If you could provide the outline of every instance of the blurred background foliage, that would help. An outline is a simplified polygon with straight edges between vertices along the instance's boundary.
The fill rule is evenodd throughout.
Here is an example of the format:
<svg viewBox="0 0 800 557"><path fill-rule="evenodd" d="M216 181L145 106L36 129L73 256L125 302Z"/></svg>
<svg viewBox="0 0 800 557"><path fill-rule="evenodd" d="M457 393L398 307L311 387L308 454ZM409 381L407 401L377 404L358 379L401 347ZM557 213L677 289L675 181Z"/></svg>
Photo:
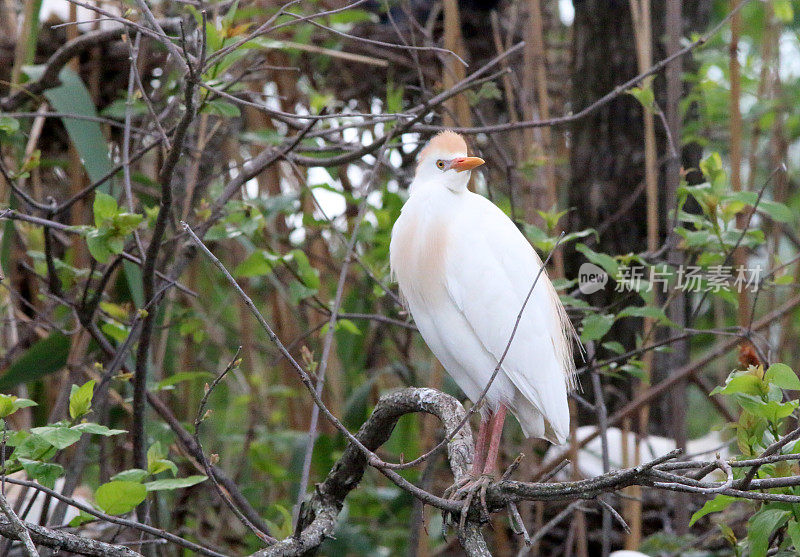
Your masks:
<svg viewBox="0 0 800 557"><path fill-rule="evenodd" d="M364 210L327 368L323 399L352 432L364 422L381 393L402 386L430 386L464 398L422 342L398 300L388 269L389 233L406 197L417 151L439 126L478 127L542 119L577 112L639 72L629 1L368 2L317 19L324 28L278 14L279 30L226 50L278 12L277 1L220 2L152 2L152 8L163 22L175 17L205 29L209 60L198 95L199 109L172 182L175 200L158 269L169 276L185 241L176 222L209 223L224 187L244 171L244 162L265 149L281 148L306 122L290 115L336 115L317 123L297 148L241 187L204 238L260 308L290 351L313 374L318 370L337 282L360 211ZM678 98L668 98L665 73L569 125L468 133L469 148L489 162L472 183L517 221L545 258L561 229L567 233L550 269L588 351L588 365L603 375L603 398L610 414L731 336L749 338L757 348L756 364L780 361L799 369L800 313L794 310L799 264L797 163L800 145L800 2L792 0L747 1L738 16L682 62ZM88 48L60 72L61 84L0 112L3 205L63 224L45 236L35 221L2 221L0 389L38 403L13 413L9 426L21 432L65 419L70 386L99 379L111 360L87 331L90 321L116 349L124 343L146 303L139 264L162 200L158 175L165 152L153 143L177 124L185 81L160 43L127 37ZM214 266L198 256L189 260L157 309L147 385L190 431L206 385L241 350L241 362L212 393L202 441L279 539L291 534L313 404L297 377ZM441 517L370 469L346 502L336 534L320 551L327 555L458 555L458 543L442 536ZM38 80L48 58L69 39L110 25L91 12L61 3L4 1L0 47L0 96L9 99L21 83ZM653 554L672 548L725 551L746 537L749 513L729 514L722 534L706 517L689 528L688 518L705 500L640 492L638 509L621 499L633 538L615 526L613 547L639 547ZM618 427L678 440L700 437L740 416L736 406L707 396L733 369L748 370L733 347L653 403L642 424L630 419ZM713 265L737 264L764 269L757 292L713 291L664 300L647 291L617 292L613 285L589 297L576 290L578 267L589 260L616 277L620 267L670 265L672 281L679 263L699 265L706 274ZM232 553L256 550L258 542L205 484L151 493L151 520L162 527ZM525 48L499 65L510 71L438 106L422 122L389 142L374 184L367 179L379 150L338 163L409 119L401 115L524 39ZM120 435L87 442L80 481L94 489L133 465L130 440ZM599 554L599 516L581 513L543 538L534 550L547 554ZM439 424L430 416L405 416L379 454L388 461L414 458L440 440ZM679 47L721 22L738 2L699 0L682 3ZM130 429L132 353L110 383L107 411L91 418L111 428ZM146 427L147 446L161 448L183 478L205 473L177 442L172 429L152 413ZM520 480L536 479L547 443L524 440L514 421L507 425L504 463L525 452ZM345 447L343 437L322 421L311 461L311 483L323 479ZM445 463L438 457L402 475L438 494L452 482ZM668 0L652 2L651 64L667 56ZM646 198L646 113L654 117L658 200ZM576 426L597 423L589 371L574 410ZM502 516L489 534L497 555L515 555L519 544ZM533 531L561 510L558 504L529 504L521 511ZM346 6L321 0L291 5L298 17ZM658 214L657 251L648 246L647 204ZM95 2L99 6L137 20L135 3ZM386 42L452 49L468 62L468 68L441 50L389 48ZM683 344L665 343L654 356L642 346L683 333ZM76 457L74 445L53 458L66 469ZM141 81L129 94L131 47ZM794 408L776 424L775 437L793 425ZM115 167L138 152L127 179ZM41 205L33 212L10 182ZM678 119L677 136L664 133L670 116ZM167 468L152 477L174 477ZM764 327L750 325L772 315Z"/></svg>

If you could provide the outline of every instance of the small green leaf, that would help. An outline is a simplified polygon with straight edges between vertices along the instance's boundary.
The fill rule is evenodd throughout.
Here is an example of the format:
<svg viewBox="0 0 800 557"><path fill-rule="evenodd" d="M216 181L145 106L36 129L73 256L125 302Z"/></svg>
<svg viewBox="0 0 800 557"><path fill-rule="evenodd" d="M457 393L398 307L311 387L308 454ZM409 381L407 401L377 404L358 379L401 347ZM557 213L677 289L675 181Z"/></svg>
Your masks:
<svg viewBox="0 0 800 557"><path fill-rule="evenodd" d="M787 532L796 551L800 551L800 524L796 520L792 519L789 523L787 527Z"/></svg>
<svg viewBox="0 0 800 557"><path fill-rule="evenodd" d="M143 484L134 482L115 480L99 486L95 494L95 502L105 513L113 515L119 515L127 513L134 509L145 500L147 494L147 490Z"/></svg>
<svg viewBox="0 0 800 557"><path fill-rule="evenodd" d="M792 221L794 217L792 210L782 203L762 199L757 208L768 215L774 220L783 223L787 223Z"/></svg>
<svg viewBox="0 0 800 557"><path fill-rule="evenodd" d="M80 510L78 515L73 518L69 523L70 528L77 528L83 524L89 522L91 522L98 519L94 516L89 514L84 511Z"/></svg>
<svg viewBox="0 0 800 557"><path fill-rule="evenodd" d="M93 395L93 391L95 384L95 380L90 380L81 386L72 385L69 401L69 411L70 417L74 420L86 414L91 410L91 406Z"/></svg>
<svg viewBox="0 0 800 557"><path fill-rule="evenodd" d="M336 323L336 330L340 329L354 335L361 335L362 333L360 329L351 321L347 319L339 319Z"/></svg>
<svg viewBox="0 0 800 557"><path fill-rule="evenodd" d="M177 466L170 460L166 458L168 454L167 450L163 448L160 442L156 442L149 448L147 454L148 468L147 470L149 474L155 475L164 471L169 470L171 471L173 476L177 475Z"/></svg>
<svg viewBox="0 0 800 557"><path fill-rule="evenodd" d="M702 172L712 186L717 187L724 186L726 179L726 174L723 167L721 157L718 152L711 152L709 156L702 160L699 165Z"/></svg>
<svg viewBox="0 0 800 557"><path fill-rule="evenodd" d="M156 475L167 470L171 471L173 476L177 475L178 471L177 467L174 462L168 459L157 459L152 461L148 461L148 473L152 475Z"/></svg>
<svg viewBox="0 0 800 557"><path fill-rule="evenodd" d="M0 418L4 418L12 414L21 408L38 405L34 401L12 395L0 394Z"/></svg>
<svg viewBox="0 0 800 557"><path fill-rule="evenodd" d="M614 315L592 314L584 318L582 322L582 327L580 337L583 342L600 339L609 331L614 322Z"/></svg>
<svg viewBox="0 0 800 557"><path fill-rule="evenodd" d="M750 543L750 557L766 557L770 539L773 533L787 521L791 515L791 511L766 507L760 510L751 517L748 523L748 539Z"/></svg>
<svg viewBox="0 0 800 557"><path fill-rule="evenodd" d="M125 236L133 232L144 219L144 215L133 213L120 213L114 217L113 224L118 234Z"/></svg>
<svg viewBox="0 0 800 557"><path fill-rule="evenodd" d="M241 113L238 107L231 103L220 99L207 102L201 111L201 113L206 113L218 115L227 118L235 118L240 117Z"/></svg>
<svg viewBox="0 0 800 557"><path fill-rule="evenodd" d="M793 8L791 0L774 0L772 8L775 16L779 21L785 24L790 24L793 22L794 16Z"/></svg>
<svg viewBox="0 0 800 557"><path fill-rule="evenodd" d="M721 511L725 509L737 499L734 497L720 494L713 499L706 502L701 509L700 509L693 514L690 520L689 526L691 527L697 520L708 514Z"/></svg>
<svg viewBox="0 0 800 557"><path fill-rule="evenodd" d="M618 276L619 270L619 264L616 259L611 256L604 253L599 253L594 251L583 243L578 243L575 247L576 251L583 253L586 258L591 262L601 267L613 278Z"/></svg>
<svg viewBox="0 0 800 557"><path fill-rule="evenodd" d="M0 132L9 135L16 133L20 128L19 122L14 118L0 114Z"/></svg>
<svg viewBox="0 0 800 557"><path fill-rule="evenodd" d="M618 319L624 317L634 317L651 318L660 324L668 325L676 328L680 327L669 319L662 308L654 306L629 306L618 313L616 317Z"/></svg>
<svg viewBox="0 0 800 557"><path fill-rule="evenodd" d="M136 468L123 471L113 476L111 480L123 481L127 481L132 482L141 483L144 478L148 475L147 471Z"/></svg>
<svg viewBox="0 0 800 557"><path fill-rule="evenodd" d="M626 92L638 100L643 107L648 110L652 110L654 105L654 92L650 86L644 88L638 87L633 87L627 90Z"/></svg>
<svg viewBox="0 0 800 557"><path fill-rule="evenodd" d="M57 450L48 442L40 436L33 434L29 434L23 431L16 434L10 438L8 444L15 447L14 453L12 454L12 458L19 459L24 458L41 461L50 459L56 454Z"/></svg>
<svg viewBox="0 0 800 557"><path fill-rule="evenodd" d="M95 226L99 228L107 221L112 221L119 211L118 208L118 204L115 198L105 193L99 191L95 193L95 197L93 205L93 210Z"/></svg>
<svg viewBox="0 0 800 557"><path fill-rule="evenodd" d="M794 371L788 366L782 363L775 363L768 368L763 379L767 382L775 385L782 389L796 390L800 390L800 379Z"/></svg>
<svg viewBox="0 0 800 557"><path fill-rule="evenodd" d="M314 290L318 289L320 285L320 280L318 271L311 266L307 256L302 250L294 249L290 253L297 266L298 273L305 286Z"/></svg>
<svg viewBox="0 0 800 557"><path fill-rule="evenodd" d="M73 430L68 427L62 426L45 426L41 427L32 428L31 432L40 437L49 443L54 447L61 450L70 446L79 440L82 432Z"/></svg>
<svg viewBox="0 0 800 557"><path fill-rule="evenodd" d="M310 297L316 294L317 290L306 286L298 281L294 281L289 284L289 295L292 305L297 305L302 300Z"/></svg>
<svg viewBox="0 0 800 557"><path fill-rule="evenodd" d="M100 263L107 263L113 254L108 242L109 238L108 232L97 229L89 231L86 237L87 246L92 257Z"/></svg>
<svg viewBox="0 0 800 557"><path fill-rule="evenodd" d="M161 390L182 382L203 379L214 378L213 374L206 372L178 372L158 382L154 390Z"/></svg>
<svg viewBox="0 0 800 557"><path fill-rule="evenodd" d="M263 250L257 250L250 254L242 263L238 265L234 271L234 275L241 278L252 277L271 274L276 265L280 262L280 257Z"/></svg>
<svg viewBox="0 0 800 557"><path fill-rule="evenodd" d="M195 475L183 478L161 479L145 483L144 485L148 491L172 490L189 487L200 483L206 480L208 478L203 475Z"/></svg>
<svg viewBox="0 0 800 557"><path fill-rule="evenodd" d="M724 386L718 386L712 390L711 395L722 394L730 395L737 394L747 394L759 396L763 393L763 382L754 374L747 372L737 373L732 374L727 378Z"/></svg>
<svg viewBox="0 0 800 557"><path fill-rule="evenodd" d="M47 337L36 342L23 354L16 359L0 378L0 390L7 390L21 383L26 383L43 377L60 369L65 365L70 346L70 338L59 332L53 332Z"/></svg>
<svg viewBox="0 0 800 557"><path fill-rule="evenodd" d="M617 354L624 354L625 350L624 346L620 343L616 341L609 341L601 344L603 347Z"/></svg>
<svg viewBox="0 0 800 557"><path fill-rule="evenodd" d="M119 435L127 432L126 430L116 429L110 429L106 426L94 423L86 422L71 427L72 430L81 432L82 433L92 434L106 436L110 436Z"/></svg>
<svg viewBox="0 0 800 557"><path fill-rule="evenodd" d="M20 458L19 461L27 473L29 477L33 478L42 485L54 490L56 479L60 477L64 472L63 467L55 463L43 462Z"/></svg>

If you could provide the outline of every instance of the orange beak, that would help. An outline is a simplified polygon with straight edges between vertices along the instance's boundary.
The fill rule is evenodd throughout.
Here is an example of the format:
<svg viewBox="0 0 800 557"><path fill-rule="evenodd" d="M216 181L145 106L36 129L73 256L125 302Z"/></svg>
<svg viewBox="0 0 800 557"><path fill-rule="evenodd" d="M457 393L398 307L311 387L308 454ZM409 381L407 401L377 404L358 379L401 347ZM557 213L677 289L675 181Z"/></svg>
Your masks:
<svg viewBox="0 0 800 557"><path fill-rule="evenodd" d="M459 172L471 170L485 163L485 161L478 157L460 157L452 160L449 167L451 169L453 169Z"/></svg>

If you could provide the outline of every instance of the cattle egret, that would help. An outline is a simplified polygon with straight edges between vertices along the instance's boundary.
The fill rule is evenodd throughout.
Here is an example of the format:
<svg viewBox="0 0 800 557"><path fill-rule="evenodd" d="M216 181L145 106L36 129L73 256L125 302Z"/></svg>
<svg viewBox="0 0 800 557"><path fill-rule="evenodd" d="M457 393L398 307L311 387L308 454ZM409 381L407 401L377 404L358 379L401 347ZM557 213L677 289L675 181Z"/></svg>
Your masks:
<svg viewBox="0 0 800 557"><path fill-rule="evenodd" d="M518 316L543 262L509 217L487 199L467 189L471 170L485 163L481 158L468 156L466 141L456 133L445 131L434 137L420 153L409 196L392 231L389 260L404 300L424 340L455 382L473 402L477 401L506 349L502 365L485 398L473 464L473 477L494 475L504 419L508 410L517 418L526 437L544 438L557 445L567 440L570 418L566 393L575 383L571 336L575 334L551 281L542 273L523 312L510 346L509 342Z"/></svg>

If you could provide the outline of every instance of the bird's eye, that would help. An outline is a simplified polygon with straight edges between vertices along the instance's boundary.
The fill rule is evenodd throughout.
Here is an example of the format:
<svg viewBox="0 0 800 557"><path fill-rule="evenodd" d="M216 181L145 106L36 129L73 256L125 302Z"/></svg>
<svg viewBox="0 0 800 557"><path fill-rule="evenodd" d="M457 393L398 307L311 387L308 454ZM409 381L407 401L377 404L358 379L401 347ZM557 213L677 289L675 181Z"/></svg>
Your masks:
<svg viewBox="0 0 800 557"><path fill-rule="evenodd" d="M442 160L437 160L436 164L437 168L442 169L446 168L445 167L445 162Z"/></svg>

